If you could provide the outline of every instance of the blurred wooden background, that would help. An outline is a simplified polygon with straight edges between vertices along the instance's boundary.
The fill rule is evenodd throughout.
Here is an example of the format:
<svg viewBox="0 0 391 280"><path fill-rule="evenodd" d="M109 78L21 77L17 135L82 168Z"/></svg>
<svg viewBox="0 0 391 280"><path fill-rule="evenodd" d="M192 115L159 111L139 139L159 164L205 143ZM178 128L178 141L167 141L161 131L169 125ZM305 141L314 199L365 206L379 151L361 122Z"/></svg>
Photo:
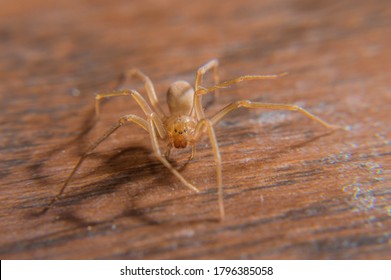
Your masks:
<svg viewBox="0 0 391 280"><path fill-rule="evenodd" d="M35 0L21 1L1 1L0 23L0 259L360 259L391 259L391 180L390 167L391 145L390 121L391 85L391 1L337 1L284 0L206 1L61 1ZM216 129L222 157L226 219L219 224L214 163L208 139L199 143L195 159L184 167L189 150L176 152L177 166L186 177L203 191L199 194L191 192L167 171L154 157L146 133L137 127L127 126L108 139L87 159L63 196L46 215L38 214L58 191L74 164L89 144L122 115L128 113L141 114L131 98L117 98L105 103L100 120L95 122L93 107L95 93L113 90L122 71L139 66L153 81L163 104L166 90L171 82L182 79L194 82L196 68L213 58L219 58L221 80L245 74L290 73L287 77L272 81L246 82L223 91L217 101L207 107L209 116L230 102L240 99L297 104L334 124L349 126L350 130L330 132L297 113L289 112L241 109L227 117ZM141 83L134 82L127 85L143 92Z"/></svg>

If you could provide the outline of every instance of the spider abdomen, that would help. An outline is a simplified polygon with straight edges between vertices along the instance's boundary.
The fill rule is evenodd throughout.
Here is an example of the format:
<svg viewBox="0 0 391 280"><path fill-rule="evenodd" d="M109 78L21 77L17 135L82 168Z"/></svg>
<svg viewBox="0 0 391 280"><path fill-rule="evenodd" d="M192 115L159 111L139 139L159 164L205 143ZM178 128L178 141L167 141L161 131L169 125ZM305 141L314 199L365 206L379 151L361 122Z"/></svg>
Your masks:
<svg viewBox="0 0 391 280"><path fill-rule="evenodd" d="M172 83L167 93L167 102L171 115L180 114L189 115L191 111L193 106L194 90L192 86L188 82L184 81L177 81Z"/></svg>

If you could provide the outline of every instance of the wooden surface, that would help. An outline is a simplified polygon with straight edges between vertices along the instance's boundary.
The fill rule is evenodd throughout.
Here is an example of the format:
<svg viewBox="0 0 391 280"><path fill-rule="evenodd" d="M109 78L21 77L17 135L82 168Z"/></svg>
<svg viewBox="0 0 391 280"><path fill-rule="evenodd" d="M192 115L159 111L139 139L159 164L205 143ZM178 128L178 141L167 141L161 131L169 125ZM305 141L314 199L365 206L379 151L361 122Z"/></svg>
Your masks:
<svg viewBox="0 0 391 280"><path fill-rule="evenodd" d="M305 1L230 1L224 5L218 1L63 1L34 0L21 4L17 1L1 1L0 17L0 259L341 259L391 259L391 179L390 172L391 140L390 126L391 80L391 1ZM208 117L230 102L241 99L299 104L333 124L349 126L350 130L331 132L297 113L291 112L240 109L226 118L216 128L222 159L226 219L219 224L214 162L208 139L199 142L195 159L184 167L189 150L175 152L176 164L182 174L202 190L198 195L187 189L154 158L146 133L134 125L123 128L105 142L87 159L63 196L47 214L39 215L42 209L58 191L71 169L88 145L123 114L141 112L130 98L118 98L104 104L101 119L96 123L93 108L95 93L113 90L122 71L139 66L153 81L163 104L166 90L171 82L182 79L194 82L196 68L215 57L220 60L220 75L223 80L246 74L291 73L280 80L246 82L223 91L217 101L207 107ZM127 86L143 91L141 83L131 82Z"/></svg>

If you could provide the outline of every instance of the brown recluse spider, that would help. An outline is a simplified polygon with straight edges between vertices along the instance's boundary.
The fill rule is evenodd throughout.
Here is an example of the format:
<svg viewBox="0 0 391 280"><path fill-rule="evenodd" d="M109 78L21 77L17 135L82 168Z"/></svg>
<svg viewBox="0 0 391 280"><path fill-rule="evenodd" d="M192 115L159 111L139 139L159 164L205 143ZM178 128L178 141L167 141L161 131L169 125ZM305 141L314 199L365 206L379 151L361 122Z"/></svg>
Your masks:
<svg viewBox="0 0 391 280"><path fill-rule="evenodd" d="M154 154L161 163L186 186L196 192L200 192L197 188L186 180L167 160L172 148L183 149L190 145L192 149L190 160L195 156L195 145L200 139L203 133L207 132L212 146L216 167L216 171L220 220L224 218L221 160L220 154L213 127L226 115L239 107L297 111L326 127L332 129L340 127L329 124L306 110L296 105L263 103L246 100L242 100L231 103L211 117L206 119L202 105L202 96L209 93L243 81L251 80L274 79L286 75L287 73L267 75L245 75L220 83L218 73L218 59L213 59L198 69L196 74L195 89L187 81L177 81L171 84L167 93L167 101L170 114L166 115L160 106L151 80L139 70L135 69L126 72L126 77L135 77L140 79L144 84L152 108L140 94L135 90L124 89L96 95L96 113L99 117L100 99L119 96L132 96L145 114L146 119L132 114L125 115L119 118L118 122L109 129L93 143L80 158L67 178L58 193L44 210L45 213L62 194L73 176L85 158L103 141L124 124L131 122L136 124L149 133ZM214 86L206 88L200 85L206 72L213 69L214 76ZM158 142L158 136L167 143L167 151L162 155Z"/></svg>

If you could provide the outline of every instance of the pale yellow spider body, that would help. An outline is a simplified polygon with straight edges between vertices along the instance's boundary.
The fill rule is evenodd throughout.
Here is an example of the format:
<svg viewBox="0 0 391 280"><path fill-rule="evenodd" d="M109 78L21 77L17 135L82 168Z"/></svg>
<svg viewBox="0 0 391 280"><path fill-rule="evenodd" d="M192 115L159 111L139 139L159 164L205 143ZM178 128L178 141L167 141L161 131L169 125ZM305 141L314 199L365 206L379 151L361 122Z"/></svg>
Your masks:
<svg viewBox="0 0 391 280"><path fill-rule="evenodd" d="M170 116L165 118L163 121L169 136L169 150L171 146L178 148L186 148L190 144L194 145L193 140L195 130L197 125L196 120L192 115L191 112L193 108L194 90L192 86L187 81L175 81L170 87L167 92L167 102L170 113Z"/></svg>
<svg viewBox="0 0 391 280"><path fill-rule="evenodd" d="M99 116L100 99L119 96L131 96L143 110L145 118L131 114L122 116L118 121L89 147L76 164L58 193L43 211L47 211L62 194L73 176L85 158L103 141L124 124L131 122L139 126L149 133L150 139L155 156L175 176L185 185L194 191L199 192L197 188L186 180L171 164L168 160L171 148L183 149L191 145L192 149L191 160L195 153L195 145L206 132L213 150L216 172L220 220L224 220L224 212L221 158L214 130L214 126L225 116L232 111L240 107L251 108L260 108L274 110L284 110L297 111L328 128L339 128L326 122L302 108L295 105L262 103L242 100L229 104L210 118L206 118L202 104L202 96L206 94L246 80L274 79L278 77L286 75L286 73L274 75L246 75L220 83L218 73L218 61L214 59L198 69L194 89L187 81L177 81L171 84L167 93L167 103L170 115L166 115L160 106L151 80L139 70L133 69L127 72L125 76L136 77L143 81L151 106L147 102L137 91L125 89L96 95L96 112ZM213 69L214 86L206 88L201 86L204 73ZM167 143L167 152L162 153L158 142L159 138Z"/></svg>

